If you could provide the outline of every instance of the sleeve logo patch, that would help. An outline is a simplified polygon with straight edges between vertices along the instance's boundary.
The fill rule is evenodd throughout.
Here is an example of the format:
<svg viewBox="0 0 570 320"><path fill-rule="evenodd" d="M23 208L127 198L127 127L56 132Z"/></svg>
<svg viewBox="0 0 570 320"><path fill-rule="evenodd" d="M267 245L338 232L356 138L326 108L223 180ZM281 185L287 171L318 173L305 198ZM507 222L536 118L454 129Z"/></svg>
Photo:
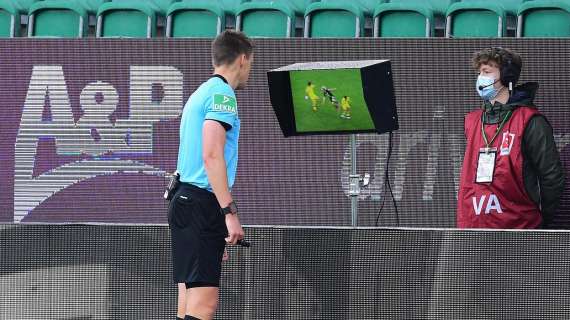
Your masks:
<svg viewBox="0 0 570 320"><path fill-rule="evenodd" d="M216 112L226 112L237 113L237 108L236 99L233 97L221 94L214 94L213 101L213 108L212 110Z"/></svg>

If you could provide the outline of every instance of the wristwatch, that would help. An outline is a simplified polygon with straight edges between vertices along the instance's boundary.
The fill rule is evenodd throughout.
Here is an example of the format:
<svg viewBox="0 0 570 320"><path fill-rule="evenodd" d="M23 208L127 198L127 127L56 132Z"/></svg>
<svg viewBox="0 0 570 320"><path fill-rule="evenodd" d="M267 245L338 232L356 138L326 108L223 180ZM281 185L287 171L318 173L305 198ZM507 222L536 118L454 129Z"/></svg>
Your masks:
<svg viewBox="0 0 570 320"><path fill-rule="evenodd" d="M221 212L224 216L228 214L237 214L238 210L235 201L232 201L227 207L221 208Z"/></svg>

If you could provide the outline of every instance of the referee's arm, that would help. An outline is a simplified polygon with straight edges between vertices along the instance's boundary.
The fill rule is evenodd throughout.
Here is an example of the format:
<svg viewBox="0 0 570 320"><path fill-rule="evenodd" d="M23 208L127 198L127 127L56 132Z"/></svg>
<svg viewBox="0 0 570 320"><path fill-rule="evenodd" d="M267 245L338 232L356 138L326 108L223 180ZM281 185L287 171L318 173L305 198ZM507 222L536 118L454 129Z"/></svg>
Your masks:
<svg viewBox="0 0 570 320"><path fill-rule="evenodd" d="M224 157L224 149L226 141L226 130L218 121L212 120L205 120L203 127L203 147L202 154L206 171L210 184L221 208L227 207L233 200L228 188L227 169ZM227 214L225 218L228 231L228 235L227 242L234 245L239 239L243 239L244 233L238 218L236 214Z"/></svg>

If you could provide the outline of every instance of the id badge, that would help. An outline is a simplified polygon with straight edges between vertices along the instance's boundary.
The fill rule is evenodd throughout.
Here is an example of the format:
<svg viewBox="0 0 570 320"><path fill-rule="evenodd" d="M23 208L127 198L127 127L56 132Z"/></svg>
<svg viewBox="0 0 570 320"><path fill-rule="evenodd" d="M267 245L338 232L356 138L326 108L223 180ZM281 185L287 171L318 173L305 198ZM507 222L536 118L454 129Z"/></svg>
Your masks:
<svg viewBox="0 0 570 320"><path fill-rule="evenodd" d="M476 180L477 183L492 183L493 177L495 166L495 162L497 150L494 148L482 148L479 153L477 169Z"/></svg>

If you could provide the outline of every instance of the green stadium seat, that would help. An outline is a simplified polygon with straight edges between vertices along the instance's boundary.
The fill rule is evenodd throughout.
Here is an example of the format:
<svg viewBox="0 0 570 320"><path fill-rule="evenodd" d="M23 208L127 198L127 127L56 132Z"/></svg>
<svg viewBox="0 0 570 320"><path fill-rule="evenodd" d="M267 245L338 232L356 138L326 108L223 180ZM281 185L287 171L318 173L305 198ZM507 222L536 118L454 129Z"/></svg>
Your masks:
<svg viewBox="0 0 570 320"><path fill-rule="evenodd" d="M28 13L29 17L28 28L28 37L55 37L75 38L87 36L88 31L88 13L85 7L78 2L62 0L47 0L36 2L31 5Z"/></svg>
<svg viewBox="0 0 570 320"><path fill-rule="evenodd" d="M10 0L0 0L0 37L4 38L9 37L17 37L20 33L20 17L21 13L17 6L17 4Z"/></svg>
<svg viewBox="0 0 570 320"><path fill-rule="evenodd" d="M365 17L365 9L360 2L356 1L328 0L321 0L323 1L311 3L307 8L305 12L305 21L304 36L314 38L328 38L333 37L337 38L344 37L359 37L364 35Z"/></svg>
<svg viewBox="0 0 570 320"><path fill-rule="evenodd" d="M375 9L373 17L374 21L373 34L376 37L429 37L433 36L435 31L434 12L431 6L422 1L412 1L402 2L392 2L379 4Z"/></svg>
<svg viewBox="0 0 570 320"><path fill-rule="evenodd" d="M518 10L517 33L517 37L570 37L570 5L569 1L535 0L523 3Z"/></svg>
<svg viewBox="0 0 570 320"><path fill-rule="evenodd" d="M167 13L166 32L166 37L184 37L207 38L213 38L225 29L226 21L226 12L221 1L202 0L200 1L187 1L177 2L171 5Z"/></svg>
<svg viewBox="0 0 570 320"><path fill-rule="evenodd" d="M157 26L157 12L159 8L151 2L147 2L135 0L126 0L122 1L115 1L102 4L97 11L97 26L96 37L118 37L141 38L148 38L156 36Z"/></svg>
<svg viewBox="0 0 570 320"><path fill-rule="evenodd" d="M503 6L494 2L486 1L465 1L452 4L447 11L446 16L446 37L469 37L490 38L506 36L507 30L507 12Z"/></svg>
<svg viewBox="0 0 570 320"><path fill-rule="evenodd" d="M286 2L272 1L249 1L241 4L238 8L236 15L236 29L243 31L250 37L272 37L276 38L291 37L295 35L295 25L297 14L295 10L296 7Z"/></svg>

